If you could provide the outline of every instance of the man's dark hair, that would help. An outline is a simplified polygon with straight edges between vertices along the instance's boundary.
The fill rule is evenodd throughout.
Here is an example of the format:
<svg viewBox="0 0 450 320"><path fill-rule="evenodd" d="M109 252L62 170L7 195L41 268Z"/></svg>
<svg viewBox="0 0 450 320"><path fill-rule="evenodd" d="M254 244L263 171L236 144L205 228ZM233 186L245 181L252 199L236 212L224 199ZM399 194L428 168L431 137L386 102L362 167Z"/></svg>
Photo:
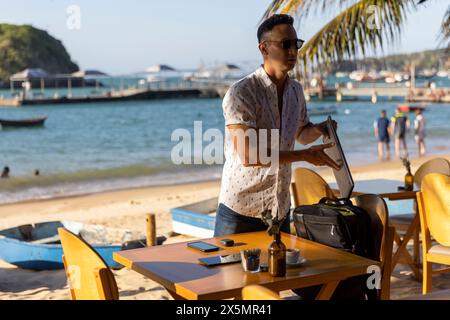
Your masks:
<svg viewBox="0 0 450 320"><path fill-rule="evenodd" d="M274 14L262 22L257 31L258 42L261 43L265 34L270 31L276 26L282 24L288 24L292 26L294 21L293 17L289 15L285 14Z"/></svg>

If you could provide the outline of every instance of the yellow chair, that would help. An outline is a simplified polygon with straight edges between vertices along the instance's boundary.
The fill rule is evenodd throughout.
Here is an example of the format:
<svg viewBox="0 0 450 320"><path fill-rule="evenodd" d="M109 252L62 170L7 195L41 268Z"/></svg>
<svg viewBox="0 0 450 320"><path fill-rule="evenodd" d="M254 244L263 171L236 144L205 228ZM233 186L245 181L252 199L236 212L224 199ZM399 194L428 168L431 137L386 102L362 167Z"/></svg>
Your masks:
<svg viewBox="0 0 450 320"><path fill-rule="evenodd" d="M297 206L304 205L317 204L321 198L326 197L335 197L331 189L325 180L318 174L312 170L305 168L300 168L295 169L293 173L292 192L294 203L294 207L299 207Z"/></svg>
<svg viewBox="0 0 450 320"><path fill-rule="evenodd" d="M447 175L450 175L450 163L447 159L443 158L436 158L428 161L421 165L415 173L414 176L414 182L419 189L421 188L422 180L423 182L424 177L430 173L439 173Z"/></svg>
<svg viewBox="0 0 450 320"><path fill-rule="evenodd" d="M242 290L242 299L245 300L281 300L281 299L277 293L270 290L262 286L258 285L251 285L244 287Z"/></svg>
<svg viewBox="0 0 450 320"><path fill-rule="evenodd" d="M370 253L371 257L380 262L381 266L381 281L378 299L385 300L389 300L390 296L390 282L392 267L391 267L393 244L395 229L389 225L388 210L386 203L380 196L373 194L363 194L353 198L353 203L357 206L362 208L370 215L371 229L371 233L370 238L373 242L373 246Z"/></svg>
<svg viewBox="0 0 450 320"><path fill-rule="evenodd" d="M71 298L74 300L118 300L119 296L118 292L118 288L112 272L100 255L86 242L76 235L64 228L58 228L58 232L60 237L64 253L63 258L64 265L67 277L69 281Z"/></svg>
<svg viewBox="0 0 450 320"><path fill-rule="evenodd" d="M394 268L398 261L402 252L418 279L420 280L421 276L415 265L420 264L419 224L419 220L416 215L417 209L417 203L415 203L415 213L405 214L393 216L391 217L390 222L396 229L396 233L394 239L399 247L398 251L395 254L393 259L392 266ZM423 163L414 174L414 182L417 188L420 190L423 178L428 174L433 173L441 173L446 175L450 175L450 162L443 158L435 158ZM413 236L414 250L414 258L412 258L406 250L406 245ZM398 232L399 231L404 232L403 238Z"/></svg>
<svg viewBox="0 0 450 320"><path fill-rule="evenodd" d="M432 264L435 263L439 264L450 265L450 176L437 173L428 174L423 180L421 192L417 193L417 198L422 236L423 262L423 288L422 293L425 294L432 292L432 275L438 273L449 272L450 268L445 268L438 270L432 270ZM432 236L438 244L432 247L431 238Z"/></svg>

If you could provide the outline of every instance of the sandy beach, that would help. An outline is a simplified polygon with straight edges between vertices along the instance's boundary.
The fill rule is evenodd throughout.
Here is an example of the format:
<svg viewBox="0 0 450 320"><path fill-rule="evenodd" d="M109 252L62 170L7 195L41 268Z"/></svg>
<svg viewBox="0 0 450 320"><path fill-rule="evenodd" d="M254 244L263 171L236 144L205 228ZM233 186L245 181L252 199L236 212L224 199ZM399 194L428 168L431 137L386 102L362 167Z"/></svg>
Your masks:
<svg viewBox="0 0 450 320"><path fill-rule="evenodd" d="M128 228L133 230L145 232L145 213L156 213L157 233L168 237L167 243L189 240L191 238L180 235L172 235L170 209L182 205L217 196L220 189L220 180L213 180L204 182L157 187L139 188L72 197L10 204L0 206L0 229L17 226L23 224L55 220L72 220L114 227ZM69 292L64 270L36 272L17 268L0 260L0 299L69 299ZM118 285L121 299L171 299L164 288L132 271L125 269L114 271ZM405 172L400 160L383 162L352 168L354 180L380 178L402 180ZM399 264L392 275L391 299L396 299L421 292L421 283L414 280L409 269L405 266ZM436 290L450 287L450 275L442 274L433 278L433 285ZM318 172L329 182L334 180L331 169L321 168ZM416 170L420 164L436 155L412 160L412 170ZM450 154L443 156L450 160Z"/></svg>

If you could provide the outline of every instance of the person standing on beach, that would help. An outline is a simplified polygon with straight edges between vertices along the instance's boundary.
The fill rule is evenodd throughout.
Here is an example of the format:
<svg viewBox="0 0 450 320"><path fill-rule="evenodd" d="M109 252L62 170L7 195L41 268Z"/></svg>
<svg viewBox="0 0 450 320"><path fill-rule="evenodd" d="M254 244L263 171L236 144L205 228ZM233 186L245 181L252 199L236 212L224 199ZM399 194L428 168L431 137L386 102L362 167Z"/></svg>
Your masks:
<svg viewBox="0 0 450 320"><path fill-rule="evenodd" d="M410 126L409 118L402 112L397 107L395 115L391 118L391 130L395 138L395 154L397 158L401 158L401 152L404 151L404 157L408 157L408 153L406 139L406 133Z"/></svg>
<svg viewBox="0 0 450 320"><path fill-rule="evenodd" d="M265 20L260 26L257 33L260 51L263 57L264 64L254 72L232 85L223 99L223 112L225 120L226 131L225 157L218 208L216 213L215 236L220 236L245 232L262 231L267 229L261 218L264 211L271 210L273 216L277 215L279 220L283 220L281 231L290 233L289 209L290 202L291 162L305 161L315 165L326 165L339 170L339 166L323 151L333 144L313 146L308 149L294 151L295 140L303 144L310 144L323 135L328 136L326 123L312 124L309 120L302 85L287 75L295 66L298 52L304 41L298 38L290 15L276 14ZM263 164L260 150L278 153L278 163ZM271 137L261 137L260 132L272 133L275 129L280 145L271 149ZM238 147L237 139L243 135L247 140ZM253 132L257 142L253 144L249 137ZM274 165L276 174L270 172Z"/></svg>
<svg viewBox="0 0 450 320"><path fill-rule="evenodd" d="M380 115L381 115L378 119L374 121L374 132L375 136L378 140L378 152L379 160L383 160L383 153L384 145L386 148L386 160L390 160L390 145L389 147L390 142L389 127L390 122L386 115L386 110L382 110Z"/></svg>
<svg viewBox="0 0 450 320"><path fill-rule="evenodd" d="M419 155L420 156L424 156L426 152L425 147L425 119L422 113L422 108L421 110L420 108L415 110L416 117L414 122L415 138L418 147Z"/></svg>

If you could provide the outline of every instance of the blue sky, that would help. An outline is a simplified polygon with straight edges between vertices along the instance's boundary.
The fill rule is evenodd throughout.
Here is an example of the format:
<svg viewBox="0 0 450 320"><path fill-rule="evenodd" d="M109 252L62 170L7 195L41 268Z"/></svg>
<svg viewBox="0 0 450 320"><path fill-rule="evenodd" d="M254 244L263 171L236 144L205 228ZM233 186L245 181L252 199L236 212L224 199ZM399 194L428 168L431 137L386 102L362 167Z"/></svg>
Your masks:
<svg viewBox="0 0 450 320"><path fill-rule="evenodd" d="M112 74L128 73L142 70L154 64L165 63L182 69L199 67L200 63L211 64L217 62L226 62L242 64L257 64L260 57L256 42L256 31L258 22L270 0L174 0L170 1L140 0L38 0L16 0L12 1L1 0L0 23L31 24L38 28L47 30L50 34L62 41L73 59L82 68L96 68ZM431 0L429 4L409 16L401 41L388 48L387 53L403 53L437 48L436 36L444 13L449 5L447 0ZM297 30L300 37L306 40L310 37L325 23L330 16L316 16L303 22ZM67 7L71 5L78 5L81 11L81 29L71 31L67 26Z"/></svg>

